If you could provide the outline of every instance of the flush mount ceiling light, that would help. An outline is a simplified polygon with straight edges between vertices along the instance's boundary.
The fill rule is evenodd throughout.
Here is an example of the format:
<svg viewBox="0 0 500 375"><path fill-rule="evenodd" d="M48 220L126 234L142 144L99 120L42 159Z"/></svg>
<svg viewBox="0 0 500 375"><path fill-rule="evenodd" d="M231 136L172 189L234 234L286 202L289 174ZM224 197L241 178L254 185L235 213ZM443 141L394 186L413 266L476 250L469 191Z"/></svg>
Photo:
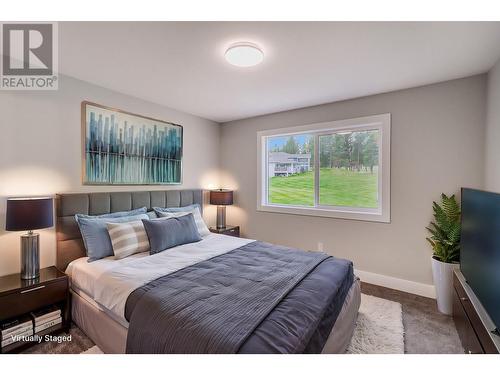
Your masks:
<svg viewBox="0 0 500 375"><path fill-rule="evenodd" d="M243 43L238 43L234 44L227 49L225 53L225 59L231 64L240 67L249 67L257 65L263 61L264 55L262 51L259 47L251 43L245 42Z"/></svg>

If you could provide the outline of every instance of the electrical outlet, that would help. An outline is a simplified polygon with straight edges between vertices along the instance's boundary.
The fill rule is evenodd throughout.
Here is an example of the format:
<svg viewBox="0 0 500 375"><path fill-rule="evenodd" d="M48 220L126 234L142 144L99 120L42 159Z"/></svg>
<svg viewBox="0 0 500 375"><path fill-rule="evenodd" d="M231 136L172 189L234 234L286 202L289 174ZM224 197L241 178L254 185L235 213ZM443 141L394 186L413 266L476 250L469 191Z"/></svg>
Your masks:
<svg viewBox="0 0 500 375"><path fill-rule="evenodd" d="M324 250L324 246L323 242L318 242L317 247L318 251L322 251L321 252Z"/></svg>

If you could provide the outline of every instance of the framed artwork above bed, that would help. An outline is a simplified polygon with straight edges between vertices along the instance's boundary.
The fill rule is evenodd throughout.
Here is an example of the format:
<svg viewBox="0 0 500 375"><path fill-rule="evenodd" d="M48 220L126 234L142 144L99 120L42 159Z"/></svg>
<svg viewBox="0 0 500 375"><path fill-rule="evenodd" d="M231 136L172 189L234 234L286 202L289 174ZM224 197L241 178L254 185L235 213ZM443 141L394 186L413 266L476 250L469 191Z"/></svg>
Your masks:
<svg viewBox="0 0 500 375"><path fill-rule="evenodd" d="M140 185L181 184L182 177L183 126L139 115L89 102L85 100L82 104L82 138L83 160L83 183L87 185Z"/></svg>

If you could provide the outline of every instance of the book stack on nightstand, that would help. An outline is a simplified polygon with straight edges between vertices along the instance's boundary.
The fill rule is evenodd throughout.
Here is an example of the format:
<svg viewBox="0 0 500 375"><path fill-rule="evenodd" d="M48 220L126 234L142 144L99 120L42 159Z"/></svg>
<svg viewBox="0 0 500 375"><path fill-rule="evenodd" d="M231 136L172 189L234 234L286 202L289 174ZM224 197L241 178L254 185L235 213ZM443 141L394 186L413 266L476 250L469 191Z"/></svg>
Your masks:
<svg viewBox="0 0 500 375"><path fill-rule="evenodd" d="M2 339L1 346L3 348L13 343L16 338L24 338L33 335L33 323L31 317L27 315L16 319L12 319L4 322L0 324L0 331Z"/></svg>
<svg viewBox="0 0 500 375"><path fill-rule="evenodd" d="M57 306L51 306L31 313L33 320L34 334L38 333L56 325L62 322L62 318L61 311Z"/></svg>

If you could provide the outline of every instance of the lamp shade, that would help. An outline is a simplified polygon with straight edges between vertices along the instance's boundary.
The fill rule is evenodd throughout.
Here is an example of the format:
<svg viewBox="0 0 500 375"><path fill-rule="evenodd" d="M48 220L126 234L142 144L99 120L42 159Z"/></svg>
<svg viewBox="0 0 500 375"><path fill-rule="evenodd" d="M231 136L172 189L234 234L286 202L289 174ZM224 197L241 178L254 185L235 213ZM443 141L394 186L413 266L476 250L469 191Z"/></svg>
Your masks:
<svg viewBox="0 0 500 375"><path fill-rule="evenodd" d="M232 205L233 203L233 192L234 191L230 190L218 189L220 190L214 190L210 191L210 204L217 205Z"/></svg>
<svg viewBox="0 0 500 375"><path fill-rule="evenodd" d="M53 227L53 199L48 197L42 198L13 198L7 199L6 222L6 231L12 231L32 230Z"/></svg>

